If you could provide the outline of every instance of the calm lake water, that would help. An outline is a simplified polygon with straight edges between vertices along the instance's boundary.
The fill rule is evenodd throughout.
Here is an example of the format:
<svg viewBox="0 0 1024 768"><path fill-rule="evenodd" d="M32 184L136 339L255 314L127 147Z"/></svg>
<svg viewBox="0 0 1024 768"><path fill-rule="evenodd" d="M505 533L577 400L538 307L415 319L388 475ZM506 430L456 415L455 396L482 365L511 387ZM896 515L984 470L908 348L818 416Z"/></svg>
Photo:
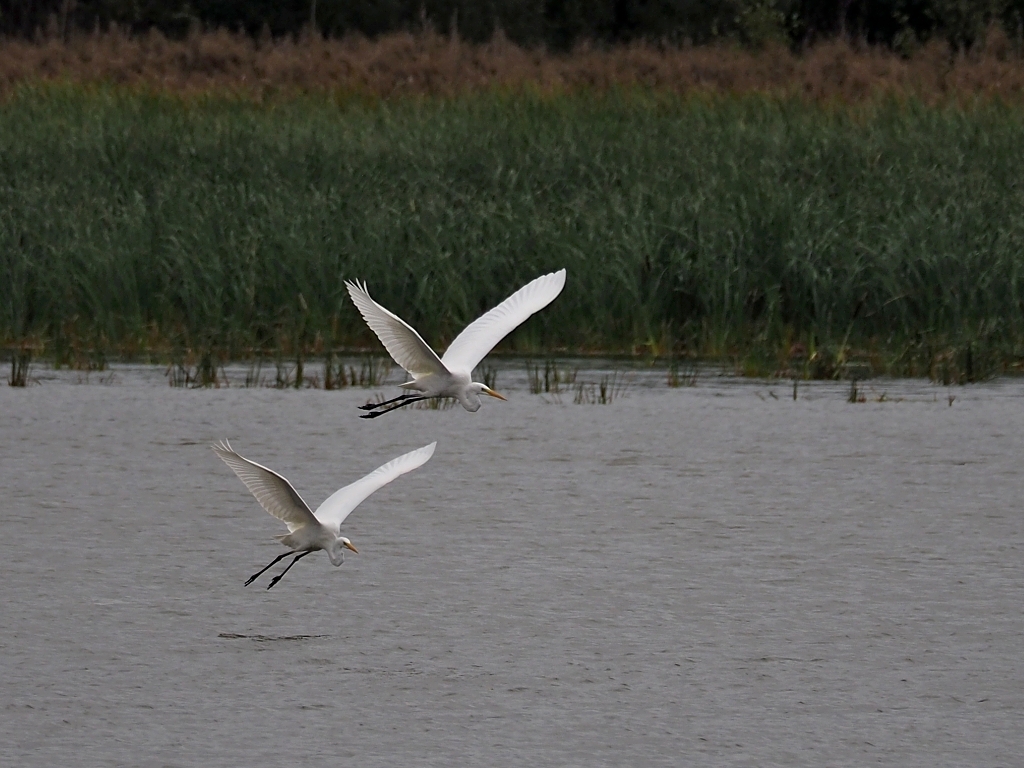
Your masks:
<svg viewBox="0 0 1024 768"><path fill-rule="evenodd" d="M846 384L792 385L701 375L693 387L668 389L662 372L629 374L627 392L609 405L574 405L573 394L534 396L511 364L497 378L510 402L487 401L479 412L406 410L369 422L356 418L368 390L171 389L159 369L123 367L101 376L35 370L41 384L21 390L0 386L0 509L2 564L0 764L23 766L656 766L1011 766L1024 754L1024 380L948 389L921 382L868 382L865 403L846 402ZM335 570L322 552L304 559L272 591L242 582L283 550L271 537L282 530L207 446L226 436L242 454L284 473L313 506L337 489L404 451L438 440L433 461L372 496L346 521L344 532L361 551Z"/></svg>

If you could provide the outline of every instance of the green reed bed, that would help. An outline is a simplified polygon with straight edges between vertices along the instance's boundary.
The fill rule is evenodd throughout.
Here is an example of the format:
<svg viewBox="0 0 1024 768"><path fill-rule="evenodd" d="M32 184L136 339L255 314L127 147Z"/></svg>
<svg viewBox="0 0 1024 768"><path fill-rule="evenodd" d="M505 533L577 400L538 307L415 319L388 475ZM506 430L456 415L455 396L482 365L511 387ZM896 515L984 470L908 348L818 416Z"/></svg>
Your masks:
<svg viewBox="0 0 1024 768"><path fill-rule="evenodd" d="M190 100L113 90L54 87L24 90L0 106L0 345L39 349L67 363L107 354L169 361L187 354L239 359L259 354L308 355L377 345L347 298L344 278L365 278L375 298L398 312L440 348L482 311L539 273L567 266L570 280L560 298L501 345L503 350L625 353L735 360L742 371L833 376L852 355L892 372L977 377L1016 363L1024 345L1024 108L995 105L934 108L894 101L852 108L755 97L682 100L645 94L542 96L491 94L456 99L373 102L292 99L261 105L214 96Z"/></svg>

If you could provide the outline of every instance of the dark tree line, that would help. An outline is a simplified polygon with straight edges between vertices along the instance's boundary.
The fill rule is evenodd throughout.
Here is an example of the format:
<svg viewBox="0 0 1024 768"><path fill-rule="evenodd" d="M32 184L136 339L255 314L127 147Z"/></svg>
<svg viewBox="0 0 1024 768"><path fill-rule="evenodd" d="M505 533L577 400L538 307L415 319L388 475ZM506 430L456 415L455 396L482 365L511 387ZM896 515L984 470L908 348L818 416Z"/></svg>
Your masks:
<svg viewBox="0 0 1024 768"><path fill-rule="evenodd" d="M1024 0L0 0L0 35L24 37L117 27L139 33L155 29L176 38L194 29L229 28L255 35L291 36L311 27L327 37L356 33L371 37L398 30L417 31L428 27L446 35L455 29L464 40L488 41L499 29L514 42L527 46L544 45L552 49L567 49L580 42L619 43L641 39L677 45L733 40L754 46L774 39L798 48L825 38L845 37L906 51L932 38L944 39L957 48L970 48L992 24L1000 26L1012 40L1024 39Z"/></svg>

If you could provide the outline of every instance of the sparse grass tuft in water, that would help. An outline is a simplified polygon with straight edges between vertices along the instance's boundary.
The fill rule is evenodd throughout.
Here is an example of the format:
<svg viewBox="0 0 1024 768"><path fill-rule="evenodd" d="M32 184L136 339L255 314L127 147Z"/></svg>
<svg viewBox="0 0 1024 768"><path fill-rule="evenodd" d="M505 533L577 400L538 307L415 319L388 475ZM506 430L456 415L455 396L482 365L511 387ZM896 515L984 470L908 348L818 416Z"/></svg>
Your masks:
<svg viewBox="0 0 1024 768"><path fill-rule="evenodd" d="M325 389L340 389L348 387L356 387L371 388L383 385L392 371L393 366L389 358L371 356L367 356L362 359L358 370L351 364L347 367L333 354L324 362L324 373Z"/></svg>
<svg viewBox="0 0 1024 768"><path fill-rule="evenodd" d="M526 364L529 383L529 389L532 394L559 394L565 389L575 383L578 370L561 367L557 361L548 359L544 361L543 372L541 370L538 363L528 360Z"/></svg>
<svg viewBox="0 0 1024 768"><path fill-rule="evenodd" d="M165 374L171 387L181 387L200 388L211 387L218 388L228 383L221 365L221 374L218 376L218 365L215 353L211 350L204 350L197 358L191 351L175 354L176 359L167 367ZM105 370L105 366L96 370Z"/></svg>
<svg viewBox="0 0 1024 768"><path fill-rule="evenodd" d="M248 388L265 386L261 375L262 371L262 356L258 356L250 360L244 381L244 387Z"/></svg>
<svg viewBox="0 0 1024 768"><path fill-rule="evenodd" d="M9 386L14 387L26 387L30 379L30 373L33 351L28 345L22 345L11 350L12 354L11 361L11 370L8 380Z"/></svg>
<svg viewBox="0 0 1024 768"><path fill-rule="evenodd" d="M597 384L593 383L580 382L575 384L574 404L610 404L615 400L624 397L629 385L629 380L625 375L615 372L610 375L604 375Z"/></svg>
<svg viewBox="0 0 1024 768"><path fill-rule="evenodd" d="M670 359L667 375L667 385L671 388L677 388L683 386L691 387L696 386L698 375L698 367L696 362L688 360L681 362L676 356Z"/></svg>

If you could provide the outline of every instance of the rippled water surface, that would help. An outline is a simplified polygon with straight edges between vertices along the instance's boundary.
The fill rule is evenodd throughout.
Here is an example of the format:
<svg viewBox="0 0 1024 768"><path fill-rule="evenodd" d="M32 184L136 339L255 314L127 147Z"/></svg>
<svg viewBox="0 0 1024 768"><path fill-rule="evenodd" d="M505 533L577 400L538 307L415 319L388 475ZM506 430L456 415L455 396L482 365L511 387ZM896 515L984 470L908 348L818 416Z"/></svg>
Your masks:
<svg viewBox="0 0 1024 768"><path fill-rule="evenodd" d="M949 390L919 382L868 383L865 403L847 403L847 384L802 386L794 402L790 385L704 376L692 387L666 388L663 374L631 373L626 395L608 405L574 405L573 394L533 396L513 370L498 373L510 402L488 401L480 412L407 410L368 423L356 417L367 390L171 389L158 369L120 368L112 376L36 373L42 383L20 391L0 385L0 509L2 568L0 764L24 766L408 766L787 765L1010 766L1024 753L1024 520L1021 497L1024 438L1024 382L1012 380ZM402 452L438 440L434 460L370 497L347 521L344 531L361 551L335 570L322 552L302 560L273 591L242 582L283 550L270 538L281 530L207 446L224 436L243 454L286 474L311 504Z"/></svg>

